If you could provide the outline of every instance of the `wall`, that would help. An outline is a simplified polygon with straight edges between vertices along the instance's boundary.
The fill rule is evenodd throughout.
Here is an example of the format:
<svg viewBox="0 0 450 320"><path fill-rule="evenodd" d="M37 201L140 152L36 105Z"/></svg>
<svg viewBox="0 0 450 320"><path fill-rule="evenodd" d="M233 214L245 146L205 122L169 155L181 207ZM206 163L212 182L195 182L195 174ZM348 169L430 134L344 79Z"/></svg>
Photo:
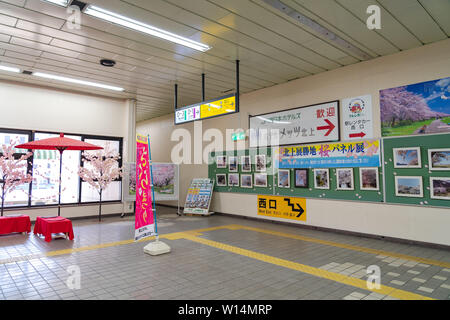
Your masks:
<svg viewBox="0 0 450 320"><path fill-rule="evenodd" d="M67 91L0 81L0 128L35 130L61 132L120 137L124 137L124 151L123 158L125 162L128 156L127 147L130 123L134 126L134 117L130 117L130 110L134 108L133 104L129 101L76 93ZM98 205L89 206L84 205L80 206L62 207L61 215L67 217L93 216L98 215ZM43 208L41 209L23 209L10 211L6 214L19 213L26 213L33 221L37 215L53 215L57 213L57 208ZM102 214L122 213L123 204L105 204L102 209ZM125 208L129 211L128 204Z"/></svg>
<svg viewBox="0 0 450 320"><path fill-rule="evenodd" d="M248 128L248 116L253 115L367 94L372 94L375 136L379 137L381 133L379 102L379 90L403 85L432 80L449 76L450 64L450 39L433 44L349 66L242 95L241 100L240 113L202 121L203 130L215 127L223 132L227 129ZM307 199L307 225L316 226L431 243L450 245L450 234L447 229L450 224L450 210L442 208L427 208L408 206L325 200ZM155 161L170 161L171 148L179 142L170 142L171 132L176 128L185 128L194 136L194 122L174 127L173 114L137 123L137 133L150 134L152 145L152 155ZM256 195L251 195L224 193L215 193L212 203L212 211L256 217ZM195 177L207 177L208 173L207 163L200 165L181 165L180 170L180 198L183 205L190 180ZM284 219L268 218L267 219L291 222ZM193 139L198 144L199 137Z"/></svg>

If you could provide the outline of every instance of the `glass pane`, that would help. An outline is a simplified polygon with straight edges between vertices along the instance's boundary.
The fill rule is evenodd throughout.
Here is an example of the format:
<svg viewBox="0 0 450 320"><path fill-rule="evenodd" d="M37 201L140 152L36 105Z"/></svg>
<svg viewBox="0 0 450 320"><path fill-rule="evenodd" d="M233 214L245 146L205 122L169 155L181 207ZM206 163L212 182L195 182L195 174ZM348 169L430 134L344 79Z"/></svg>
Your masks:
<svg viewBox="0 0 450 320"><path fill-rule="evenodd" d="M120 154L120 145L119 141L111 140L90 139L86 139L83 141L105 148L101 150L84 151L84 153L89 154L95 154L99 152L102 154L106 151L109 150L113 151L116 153ZM92 165L88 162L90 161L83 162L83 166L88 169L92 169ZM118 164L113 167L118 167Z"/></svg>
<svg viewBox="0 0 450 320"><path fill-rule="evenodd" d="M102 193L102 201L121 201L121 181L113 181ZM98 191L93 188L93 187L86 182L82 182L82 196L81 202L99 202L99 195Z"/></svg>
<svg viewBox="0 0 450 320"><path fill-rule="evenodd" d="M17 186L14 190L13 190L6 194L5 199L4 207L23 206L27 206L28 204L29 188L29 183L28 183ZM27 161L20 161L20 165L22 166L22 170L21 170L25 175L27 168ZM1 168L0 169L0 177L3 177L3 172ZM1 196L0 198L0 207L1 205ZM0 187L2 186L0 183Z"/></svg>
<svg viewBox="0 0 450 320"><path fill-rule="evenodd" d="M33 177L35 180L32 185L32 205L42 205L57 204L58 202L60 160L60 155L58 151L48 150L34 150L33 173ZM62 171L61 175L62 181L61 203L74 203L78 202L79 188L79 181L77 172L79 167L80 151L64 151L62 161ZM60 136L57 134L35 133L35 140L40 140ZM77 140L81 140L81 136L76 136L66 135L66 137Z"/></svg>
<svg viewBox="0 0 450 320"><path fill-rule="evenodd" d="M27 143L28 141L28 135L25 134L9 133L0 132L0 145L11 145L11 143L14 143L14 145L18 145L20 144ZM16 154L17 153L27 153L28 151L29 150L23 149L15 149Z"/></svg>

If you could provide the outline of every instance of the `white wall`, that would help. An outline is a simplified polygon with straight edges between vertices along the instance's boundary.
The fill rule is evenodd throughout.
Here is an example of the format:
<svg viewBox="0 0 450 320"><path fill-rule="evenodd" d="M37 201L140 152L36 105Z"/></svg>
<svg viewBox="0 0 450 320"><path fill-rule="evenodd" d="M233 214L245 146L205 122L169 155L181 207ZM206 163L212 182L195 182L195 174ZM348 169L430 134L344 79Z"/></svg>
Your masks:
<svg viewBox="0 0 450 320"><path fill-rule="evenodd" d="M0 81L0 128L4 128L61 132L120 137L124 137L124 153L123 158L125 162L128 156L126 147L128 140L130 124L134 124L134 118L129 114L134 105L129 101L121 99L115 99L60 90ZM61 207L61 215L67 217L74 217L94 215L98 215L98 205L90 206ZM44 208L42 209L23 209L10 211L6 213L23 213L29 215L33 221L37 215L52 215L58 212L56 208ZM122 213L123 208L122 204L107 204L102 207L102 214ZM125 206L126 212L128 212L128 206ZM130 141L134 142L134 135Z"/></svg>
<svg viewBox="0 0 450 320"><path fill-rule="evenodd" d="M226 129L248 128L248 116L258 114L367 94L372 94L375 136L379 137L381 133L379 102L379 90L388 88L446 77L450 76L450 38L443 41L411 50L345 67L283 84L241 95L240 113L202 121L203 130L210 128L219 128L224 134ZM450 209L434 208L329 200L307 199L307 225L420 241L439 244L450 245ZM178 143L169 141L172 131L177 128L185 128L193 134L194 123L173 126L173 114L137 123L137 133L150 134L152 146L152 156L155 161L171 161L171 148ZM257 215L256 195L229 193L214 193L212 204L212 211L252 217L262 217ZM180 165L180 198L183 205L190 180L195 177L208 177L208 164L201 165ZM290 220L273 218L268 219L302 224Z"/></svg>

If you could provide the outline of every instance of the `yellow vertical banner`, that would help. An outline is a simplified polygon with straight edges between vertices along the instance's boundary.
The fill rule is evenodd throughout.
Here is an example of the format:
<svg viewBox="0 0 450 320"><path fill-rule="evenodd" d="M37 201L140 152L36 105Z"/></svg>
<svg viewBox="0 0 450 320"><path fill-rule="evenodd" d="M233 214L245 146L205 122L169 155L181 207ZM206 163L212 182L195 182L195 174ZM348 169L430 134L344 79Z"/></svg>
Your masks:
<svg viewBox="0 0 450 320"><path fill-rule="evenodd" d="M263 216L268 216L272 217L281 218L306 222L306 199L302 198L279 196L262 195L258 195L257 204L257 214Z"/></svg>

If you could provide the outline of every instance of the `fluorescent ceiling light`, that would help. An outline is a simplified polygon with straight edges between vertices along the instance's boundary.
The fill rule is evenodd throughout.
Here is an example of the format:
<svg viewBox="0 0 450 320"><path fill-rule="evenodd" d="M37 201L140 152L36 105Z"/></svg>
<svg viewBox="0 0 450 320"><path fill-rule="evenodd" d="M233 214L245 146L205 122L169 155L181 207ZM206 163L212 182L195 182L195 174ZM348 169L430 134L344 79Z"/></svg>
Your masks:
<svg viewBox="0 0 450 320"><path fill-rule="evenodd" d="M39 77L67 82L84 85L97 87L116 91L124 91L124 89L119 87L116 87L98 83L81 80L70 78L49 74L38 72L33 72L33 75Z"/></svg>
<svg viewBox="0 0 450 320"><path fill-rule="evenodd" d="M0 70L5 71L19 73L22 71L18 68L5 66L0 65Z"/></svg>
<svg viewBox="0 0 450 320"><path fill-rule="evenodd" d="M41 1L47 2L61 6L66 7L68 6L69 0L43 0Z"/></svg>
<svg viewBox="0 0 450 320"><path fill-rule="evenodd" d="M212 48L209 46L192 40L169 32L152 26L106 10L93 5L89 5L85 10L84 13L119 25L154 36L197 50L204 52Z"/></svg>

